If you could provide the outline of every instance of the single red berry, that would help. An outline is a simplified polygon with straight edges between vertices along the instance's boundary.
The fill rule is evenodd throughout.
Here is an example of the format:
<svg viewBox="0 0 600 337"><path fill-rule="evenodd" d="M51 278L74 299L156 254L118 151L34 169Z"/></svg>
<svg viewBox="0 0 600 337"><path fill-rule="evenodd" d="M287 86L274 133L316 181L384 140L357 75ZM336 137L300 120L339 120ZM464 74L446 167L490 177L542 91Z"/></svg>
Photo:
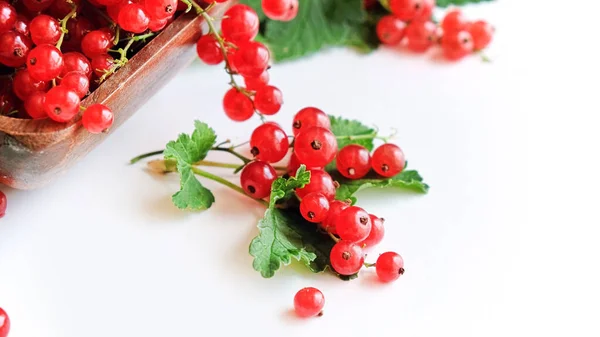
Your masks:
<svg viewBox="0 0 600 337"><path fill-rule="evenodd" d="M321 291L315 288L311 287L306 287L297 292L294 298L294 307L296 314L300 317L304 318L316 316L321 316L323 308L325 304L325 300L324 296Z"/></svg>
<svg viewBox="0 0 600 337"><path fill-rule="evenodd" d="M5 1L0 1L0 33L2 33L11 30L14 26L17 20L17 12L15 8Z"/></svg>
<svg viewBox="0 0 600 337"><path fill-rule="evenodd" d="M394 252L386 252L379 256L376 262L376 272L379 278L383 282L389 282L397 280L405 271L403 258L398 254Z"/></svg>
<svg viewBox="0 0 600 337"><path fill-rule="evenodd" d="M51 3L50 8L50 14L57 18L64 18L72 9L74 4L77 8L81 8L80 3L81 5L81 0L50 0ZM40 0L45 1L47 0ZM35 0L33 1L39 1Z"/></svg>
<svg viewBox="0 0 600 337"><path fill-rule="evenodd" d="M127 31L138 34L143 33L148 27L149 23L149 19L148 15L142 6L136 3L132 3L122 7L119 13L118 19L118 23L121 28Z"/></svg>
<svg viewBox="0 0 600 337"><path fill-rule="evenodd" d="M335 158L338 147L337 146L337 140L334 134L327 129L320 127L312 127L302 132L296 136L294 150L300 161L310 167L324 167Z"/></svg>
<svg viewBox="0 0 600 337"><path fill-rule="evenodd" d="M333 234L337 234L336 227L337 218L343 210L350 206L348 202L336 200L331 201L327 218L320 224L323 229Z"/></svg>
<svg viewBox="0 0 600 337"><path fill-rule="evenodd" d="M243 93L239 91L235 88L230 88L226 93L223 100L223 107L226 114L231 120L240 122L245 121L251 118L254 113L254 109L253 102Z"/></svg>
<svg viewBox="0 0 600 337"><path fill-rule="evenodd" d="M93 73L91 64L87 57L82 54L78 52L69 52L63 54L63 58L64 64L63 70L59 76L63 77L68 73L73 71L80 72L86 75L90 79Z"/></svg>
<svg viewBox="0 0 600 337"><path fill-rule="evenodd" d="M432 12L435 5L435 0L389 0L389 6L391 11L395 16L401 20L405 21L409 21L423 19L427 20L431 18Z"/></svg>
<svg viewBox="0 0 600 337"><path fill-rule="evenodd" d="M356 206L349 206L340 213L336 221L336 231L342 240L350 242L359 242L365 240L368 236L371 230L372 224L369 214L361 208Z"/></svg>
<svg viewBox="0 0 600 337"><path fill-rule="evenodd" d="M82 51L88 58L92 58L99 55L107 54L109 49L113 47L113 40L106 30L95 30L90 32L84 36L81 42L81 47Z"/></svg>
<svg viewBox="0 0 600 337"><path fill-rule="evenodd" d="M376 32L379 39L383 44L390 45L396 45L400 43L403 38L405 33L406 23L392 15L386 15L379 20L376 26Z"/></svg>
<svg viewBox="0 0 600 337"><path fill-rule="evenodd" d="M29 28L30 22L28 18L23 15L18 14L16 22L15 20L14 29L15 31L24 35L30 37L30 32Z"/></svg>
<svg viewBox="0 0 600 337"><path fill-rule="evenodd" d="M24 106L25 110L29 116L33 119L42 119L48 117L44 106L45 102L46 93L41 91L37 91L28 96L24 102Z"/></svg>
<svg viewBox="0 0 600 337"><path fill-rule="evenodd" d="M459 60L472 53L474 49L474 45L472 37L470 33L466 31L460 31L448 34L444 34L442 41L442 48L443 54L446 59L451 61L455 61Z"/></svg>
<svg viewBox="0 0 600 337"><path fill-rule="evenodd" d="M33 93L39 91L47 91L49 87L49 83L44 81L39 81L31 77L27 69L20 69L15 75L13 79L13 91L18 98L24 101Z"/></svg>
<svg viewBox="0 0 600 337"><path fill-rule="evenodd" d="M60 24L56 19L48 15L41 14L33 18L30 24L30 34L32 40L34 44L38 45L45 44L51 44L53 45L57 43L62 33L61 29Z"/></svg>
<svg viewBox="0 0 600 337"><path fill-rule="evenodd" d="M221 23L221 29L223 37L227 40L237 45L243 42L247 42L254 39L257 36L259 28L259 19L257 13L249 6L241 4L236 4L226 11L223 19Z"/></svg>
<svg viewBox="0 0 600 337"><path fill-rule="evenodd" d="M166 19L172 17L175 13L177 6L178 0L144 0L144 7L147 12L149 17L153 19Z"/></svg>
<svg viewBox="0 0 600 337"><path fill-rule="evenodd" d="M295 137L302 131L308 129L312 127L321 127L326 129L330 129L331 125L329 117L321 110L317 108L313 107L307 107L300 110L295 116L293 122L293 133Z"/></svg>
<svg viewBox="0 0 600 337"><path fill-rule="evenodd" d="M433 22L427 21L414 21L406 27L406 32L407 48L414 52L421 53L427 51L430 47L434 45L437 39L437 26Z"/></svg>
<svg viewBox="0 0 600 337"><path fill-rule="evenodd" d="M114 121L114 115L111 109L105 105L99 104L93 104L85 109L82 118L82 123L85 129L89 132L95 134L99 133L104 132L109 129L112 125Z"/></svg>
<svg viewBox="0 0 600 337"><path fill-rule="evenodd" d="M102 54L104 55L99 55L92 58L91 61L91 66L94 72L94 73L97 77L101 77L114 66L114 58L111 56L107 54Z"/></svg>
<svg viewBox="0 0 600 337"><path fill-rule="evenodd" d="M281 92L277 87L268 85L263 87L256 91L254 98L254 105L257 110L262 113L266 115L272 115L276 114L280 110L283 103L283 96Z"/></svg>
<svg viewBox="0 0 600 337"><path fill-rule="evenodd" d="M351 275L358 272L364 264L364 255L362 249L354 243L341 240L334 245L330 253L330 262L333 269L340 275Z"/></svg>
<svg viewBox="0 0 600 337"><path fill-rule="evenodd" d="M54 87L47 92L44 104L45 111L50 118L58 122L66 122L70 121L79 113L80 105L80 100L78 95L74 92L65 87L59 86Z"/></svg>
<svg viewBox="0 0 600 337"><path fill-rule="evenodd" d="M287 136L281 127L277 124L272 122L268 122L257 127L253 132L250 139L251 152L255 158L266 162L273 163L277 162L283 159L287 153L289 148L289 141Z"/></svg>
<svg viewBox="0 0 600 337"><path fill-rule="evenodd" d="M386 143L377 148L372 155L372 168L380 175L384 177L392 177L400 173L404 168L406 163L404 153L396 144Z"/></svg>
<svg viewBox="0 0 600 337"><path fill-rule="evenodd" d="M380 243L383 239L385 233L384 224L384 219L376 216L370 213L371 224L372 222L371 230L367 238L358 244L364 248L369 248L374 246Z"/></svg>
<svg viewBox="0 0 600 337"><path fill-rule="evenodd" d="M273 20L282 21L289 21L293 19L297 14L299 6L298 0L262 0L262 7L263 11L267 17Z"/></svg>
<svg viewBox="0 0 600 337"><path fill-rule="evenodd" d="M150 19L148 26L148 29L153 32L157 32L165 28L167 24L168 24L170 19L168 18L166 19Z"/></svg>
<svg viewBox="0 0 600 337"><path fill-rule="evenodd" d="M322 169L316 168L318 169L311 169L307 170L311 173L311 178L309 183L302 188L296 190L296 193L300 199L305 197L309 194L314 192L323 194L328 200L332 200L335 198L336 190L336 185L331 177L327 172Z"/></svg>
<svg viewBox="0 0 600 337"><path fill-rule="evenodd" d="M67 23L67 28L69 32L68 34L73 40L81 42L84 36L93 31L95 28L94 24L91 21L84 17L77 17L75 18L71 18Z"/></svg>
<svg viewBox="0 0 600 337"><path fill-rule="evenodd" d="M244 77L259 77L268 67L270 56L270 54L268 50L262 43L254 41L248 41L250 42L240 43L237 50L231 60L238 73Z"/></svg>
<svg viewBox="0 0 600 337"><path fill-rule="evenodd" d="M369 151L363 146L355 144L350 144L341 149L336 156L336 162L337 170L345 177L351 179L359 179L365 176L371 170L371 157Z"/></svg>
<svg viewBox="0 0 600 337"><path fill-rule="evenodd" d="M106 11L109 16L114 22L118 22L118 17L121 9L125 6L134 2L130 0L123 0L118 3L114 5L107 6Z"/></svg>
<svg viewBox="0 0 600 337"><path fill-rule="evenodd" d="M60 81L60 85L63 86L76 93L79 97L81 99L87 95L89 90L89 80L87 76L80 72L73 71L66 74Z"/></svg>
<svg viewBox="0 0 600 337"><path fill-rule="evenodd" d="M265 70L260 76L256 77L254 77L244 78L244 82L248 90L255 91L267 85L268 85L270 78L269 74L267 70Z"/></svg>
<svg viewBox="0 0 600 337"><path fill-rule="evenodd" d="M470 23L466 16L462 12L460 9L454 9L447 12L442 21L441 26L444 32L447 33L464 30L468 28Z"/></svg>
<svg viewBox="0 0 600 337"><path fill-rule="evenodd" d="M8 324L7 323L8 318L5 312L0 308L0 336L5 336L8 334L8 330L9 328L4 326ZM0 218L2 218L5 214L7 207L7 198L5 194L1 191L0 192ZM5 330L7 331L2 331Z"/></svg>
<svg viewBox="0 0 600 337"><path fill-rule="evenodd" d="M52 4L54 0L22 0L24 5L28 9L32 12L40 12L45 10L49 8Z"/></svg>
<svg viewBox="0 0 600 337"><path fill-rule="evenodd" d="M10 329L10 320L8 315L1 307L0 309L0 337L7 337L9 333ZM5 202L4 203L4 208L6 208L6 199L4 198ZM3 197L0 195L0 199ZM1 215L4 212L0 212ZM2 194L3 195L2 191L0 194ZM0 205L1 207L1 203L0 201Z"/></svg>
<svg viewBox="0 0 600 337"><path fill-rule="evenodd" d="M205 63L211 65L215 65L223 62L224 58L218 43L212 34L208 34L203 36L197 41L196 48L197 53L200 59Z"/></svg>
<svg viewBox="0 0 600 337"><path fill-rule="evenodd" d="M494 33L494 27L485 21L480 20L475 22L469 26L468 30L472 37L473 41L473 49L477 51L481 50L487 47L491 41Z"/></svg>
<svg viewBox="0 0 600 337"><path fill-rule="evenodd" d="M253 161L245 166L241 174L240 179L241 186L248 195L256 199L260 199L270 196L271 186L277 177L276 171L274 170L272 166L265 162L261 161Z"/></svg>
<svg viewBox="0 0 600 337"><path fill-rule="evenodd" d="M20 67L26 63L27 56L33 45L30 39L24 35L14 31L7 31L0 34L0 63L6 66L15 68Z"/></svg>
<svg viewBox="0 0 600 337"><path fill-rule="evenodd" d="M317 192L313 192L306 195L302 200L300 204L300 211L302 216L308 221L314 223L319 223L323 221L327 218L329 210L330 205L328 199L322 194Z"/></svg>
<svg viewBox="0 0 600 337"><path fill-rule="evenodd" d="M54 46L49 44L42 45L38 45L30 51L27 57L27 68L32 78L42 81L50 81L59 76L64 66L64 62L61 51Z"/></svg>

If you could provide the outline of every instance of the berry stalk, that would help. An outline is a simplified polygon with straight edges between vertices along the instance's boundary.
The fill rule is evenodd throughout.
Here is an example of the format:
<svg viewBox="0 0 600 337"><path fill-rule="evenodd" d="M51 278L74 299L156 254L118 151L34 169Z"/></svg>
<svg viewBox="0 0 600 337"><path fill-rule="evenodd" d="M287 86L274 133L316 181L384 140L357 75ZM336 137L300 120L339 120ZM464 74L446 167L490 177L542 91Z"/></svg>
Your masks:
<svg viewBox="0 0 600 337"><path fill-rule="evenodd" d="M239 193L247 197L249 196L246 193L242 188L235 184L219 176L217 176L209 172L200 169L196 167L192 167L192 172L198 175L208 179L212 180L230 188ZM270 205L265 200L259 199L252 199L255 200L267 208Z"/></svg>
<svg viewBox="0 0 600 337"><path fill-rule="evenodd" d="M68 33L67 24L70 19L75 17L77 12L77 7L74 3L70 2L72 7L72 9L64 18L59 21L61 25L61 34L59 39L57 43L56 44L56 48L60 50L66 34Z"/></svg>

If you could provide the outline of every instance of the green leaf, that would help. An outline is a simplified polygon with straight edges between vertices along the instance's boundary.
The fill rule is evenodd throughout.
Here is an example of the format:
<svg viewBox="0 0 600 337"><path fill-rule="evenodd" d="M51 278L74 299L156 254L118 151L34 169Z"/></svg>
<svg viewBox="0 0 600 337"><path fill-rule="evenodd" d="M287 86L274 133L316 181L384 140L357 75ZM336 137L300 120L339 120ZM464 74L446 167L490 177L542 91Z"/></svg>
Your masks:
<svg viewBox="0 0 600 337"><path fill-rule="evenodd" d="M357 180L346 179L337 172L330 172L332 176L340 185L336 192L336 199L341 200L349 199L356 203L355 193L362 189L374 187L386 188L387 187L395 187L410 190L421 193L427 193L429 189L428 185L424 183L422 178L416 170L406 170L401 173L391 178L383 179L374 173L370 173L367 177Z"/></svg>
<svg viewBox="0 0 600 337"><path fill-rule="evenodd" d="M305 165L301 165L297 171L295 176L290 177L287 179L283 178L279 178L274 181L271 188L270 201L270 207L272 208L279 201L289 199L294 193L295 189L303 187L310 182L311 172L307 171Z"/></svg>
<svg viewBox="0 0 600 337"><path fill-rule="evenodd" d="M180 173L180 180L181 189L171 197L175 206L181 209L201 210L208 209L215 200L214 196L211 191L205 188L195 176L190 167L185 167Z"/></svg>
<svg viewBox="0 0 600 337"><path fill-rule="evenodd" d="M489 2L494 0L437 0L435 4L439 7L447 7L451 5L462 6L460 5L465 5L471 3Z"/></svg>
<svg viewBox="0 0 600 337"><path fill-rule="evenodd" d="M363 124L360 121L345 119L341 117L330 116L331 128L332 133L337 137L338 147L340 149L350 144L358 144L363 146L370 151L374 149L373 139L377 134L376 130ZM360 138L356 138L356 136L366 136L370 135L374 137Z"/></svg>

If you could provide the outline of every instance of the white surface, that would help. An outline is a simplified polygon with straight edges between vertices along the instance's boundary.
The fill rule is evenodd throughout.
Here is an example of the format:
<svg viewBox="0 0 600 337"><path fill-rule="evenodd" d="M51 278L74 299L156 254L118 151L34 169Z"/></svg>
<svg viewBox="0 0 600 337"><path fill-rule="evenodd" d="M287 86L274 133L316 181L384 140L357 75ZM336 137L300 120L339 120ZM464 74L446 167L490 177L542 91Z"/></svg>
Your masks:
<svg viewBox="0 0 600 337"><path fill-rule="evenodd" d="M385 132L396 127L411 168L418 169L432 188L428 195L398 194L391 191L370 190L360 194L359 205L388 219L386 241L371 254L395 249L405 257L407 272L399 282L381 286L369 270L349 284L327 275L313 275L294 265L283 269L272 279L264 279L252 269L247 249L262 210L252 201L207 181L218 199L210 211L194 214L177 211L169 201L177 186L176 177L154 177L143 170L144 165L126 166L127 159L140 153L158 149L180 132L191 132L196 117L212 125L222 138L245 141L259 121L236 124L225 119L220 106L227 79L220 68L197 67L188 69L64 177L44 189L26 192L5 189L10 200L7 216L0 221L0 305L8 311L14 324L10 337L131 337L244 335L269 336L598 336L598 328L590 325L598 316L597 241L587 229L598 222L593 211L599 203L592 172L597 168L595 156L579 157L595 144L587 132L599 126L587 118L599 112L593 98L597 88L597 62L588 46L594 42L592 2L574 1L568 5L540 7L549 1L505 1L468 8L472 17L484 17L495 23L499 30L489 54L494 64L482 64L476 57L451 65L386 49L364 57L345 50L330 51L291 64L274 65L271 82L283 89L286 104L276 120L288 126L295 110L308 105L377 125ZM326 296L325 317L300 321L291 314L293 294L303 286L318 286ZM589 77L595 84L583 87L582 80ZM235 160L224 155L210 159Z"/></svg>

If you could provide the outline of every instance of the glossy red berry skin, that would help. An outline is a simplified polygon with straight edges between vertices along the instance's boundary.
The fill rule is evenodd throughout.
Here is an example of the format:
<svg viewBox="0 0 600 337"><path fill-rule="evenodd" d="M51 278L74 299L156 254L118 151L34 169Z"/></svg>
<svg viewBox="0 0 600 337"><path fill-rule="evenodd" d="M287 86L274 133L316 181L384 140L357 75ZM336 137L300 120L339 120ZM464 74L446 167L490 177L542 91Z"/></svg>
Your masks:
<svg viewBox="0 0 600 337"><path fill-rule="evenodd" d="M45 92L38 91L30 95L24 102L24 106L25 110L29 116L33 119L40 119L47 118L48 116L44 107L46 94Z"/></svg>
<svg viewBox="0 0 600 337"><path fill-rule="evenodd" d="M376 216L370 213L370 217L372 225L370 233L366 239L359 243L359 247L360 246L364 248L369 248L374 246L378 244L382 241L385 234L384 223L384 219Z"/></svg>
<svg viewBox="0 0 600 337"><path fill-rule="evenodd" d="M282 21L290 21L296 16L299 6L298 0L262 0L262 7L263 11L267 17L273 20Z"/></svg>
<svg viewBox="0 0 600 337"><path fill-rule="evenodd" d="M405 273L404 266L404 262L402 257L398 254L394 252L385 252L379 256L376 262L376 272L380 281L385 282L391 282L396 280Z"/></svg>
<svg viewBox="0 0 600 337"><path fill-rule="evenodd" d="M72 91L74 91L79 97L81 99L87 95L89 90L89 80L87 76L80 72L73 71L66 74L60 81L60 85L65 87Z"/></svg>
<svg viewBox="0 0 600 337"><path fill-rule="evenodd" d="M244 82L248 90L255 91L269 84L270 77L269 73L266 69L262 74L257 77L254 77L244 78Z"/></svg>
<svg viewBox="0 0 600 337"><path fill-rule="evenodd" d="M256 159L271 163L277 162L283 159L289 150L289 140L283 129L278 124L271 122L267 122L257 127L253 132L250 138L250 144L251 152Z"/></svg>
<svg viewBox="0 0 600 337"><path fill-rule="evenodd" d="M417 53L421 53L426 51L432 46L436 43L437 37L437 26L433 22L427 21L417 21L410 24L406 29L406 38L407 42L406 47L410 50Z"/></svg>
<svg viewBox="0 0 600 337"><path fill-rule="evenodd" d="M10 331L10 320L8 315L1 307L0 310L0 337L7 337ZM0 200L0 217L4 215L4 213L2 209L1 208L2 201ZM4 210L6 207L6 199L4 196ZM1 199L4 194L0 191L0 199Z"/></svg>
<svg viewBox="0 0 600 337"><path fill-rule="evenodd" d="M0 1L0 33L2 33L11 30L14 26L17 20L17 12L14 7L9 4L8 2L4 1Z"/></svg>
<svg viewBox="0 0 600 337"><path fill-rule="evenodd" d="M81 42L81 47L82 51L88 58L92 58L99 55L107 54L109 49L113 47L113 41L110 35L106 31L100 30L95 30L90 32L84 36Z"/></svg>
<svg viewBox="0 0 600 337"><path fill-rule="evenodd" d="M272 182L277 178L276 172L270 164L262 161L253 161L244 167L240 177L240 183L245 192L250 196L257 199L262 199L268 197L270 194Z"/></svg>
<svg viewBox="0 0 600 337"><path fill-rule="evenodd" d="M491 41L494 33L494 27L485 21L480 20L475 22L469 26L468 30L472 37L473 41L473 50L477 51L481 50L487 47Z"/></svg>
<svg viewBox="0 0 600 337"><path fill-rule="evenodd" d="M24 35L30 37L30 33L29 28L30 22L28 18L23 15L18 15L16 21L14 25L14 29L15 31Z"/></svg>
<svg viewBox="0 0 600 337"><path fill-rule="evenodd" d="M309 183L302 188L296 190L296 193L301 199L311 193L320 193L324 195L328 200L332 200L335 198L336 188L332 178L327 172L322 169L319 168L315 169L311 169L307 170L311 173L311 178Z"/></svg>
<svg viewBox="0 0 600 337"><path fill-rule="evenodd" d="M395 45L399 44L402 40L404 36L406 27L406 23L392 15L387 15L380 19L376 26L376 32L379 39L383 44L388 45Z"/></svg>
<svg viewBox="0 0 600 337"><path fill-rule="evenodd" d="M304 318L318 316L322 315L322 311L325 304L325 300L324 296L321 291L315 288L311 287L306 287L297 292L294 298L294 306L295 312L299 317Z"/></svg>
<svg viewBox="0 0 600 337"><path fill-rule="evenodd" d="M155 19L166 19L172 17L175 13L177 6L178 0L144 0L144 7L147 12L149 17Z"/></svg>
<svg viewBox="0 0 600 337"><path fill-rule="evenodd" d="M129 4L133 3L133 1L129 0L124 0L114 5L108 6L107 5L106 11L109 17L115 22L117 22L120 11L123 7Z"/></svg>
<svg viewBox="0 0 600 337"><path fill-rule="evenodd" d="M370 152L363 146L356 144L350 144L341 149L336 156L336 167L340 174L349 179L359 179L365 176L371 169L371 159Z"/></svg>
<svg viewBox="0 0 600 337"><path fill-rule="evenodd" d="M41 14L33 18L30 24L30 36L34 44L38 45L45 44L51 44L53 45L57 43L61 35L61 30L59 22L54 18L48 15Z"/></svg>
<svg viewBox="0 0 600 337"><path fill-rule="evenodd" d="M5 312L0 308L0 336L6 336L8 333L8 329L10 329L3 326L11 323L7 322L8 318ZM0 192L0 218L2 218L5 214L7 207L7 199L5 194L1 191ZM3 329L5 330L7 331L3 331Z"/></svg>
<svg viewBox="0 0 600 337"><path fill-rule="evenodd" d="M114 121L114 115L111 109L105 105L99 104L94 104L88 107L87 107L83 114L82 119L82 123L85 129L89 132L95 134L99 133L104 132L109 129L112 125Z"/></svg>
<svg viewBox="0 0 600 337"><path fill-rule="evenodd" d="M226 93L223 100L223 107L226 114L231 120L240 122L245 121L251 118L254 113L254 108L253 103L250 98L249 98L241 92L234 88L230 88Z"/></svg>
<svg viewBox="0 0 600 337"><path fill-rule="evenodd" d="M44 81L39 81L31 77L29 73L25 68L21 70L17 71L13 79L13 86L12 84L13 91L18 98L24 101L33 93L39 91L47 91L49 87L49 83Z"/></svg>
<svg viewBox="0 0 600 337"><path fill-rule="evenodd" d="M341 239L350 242L359 242L365 240L368 236L371 230L372 225L370 215L363 209L356 206L349 206L340 213L336 221L336 231Z"/></svg>
<svg viewBox="0 0 600 337"><path fill-rule="evenodd" d="M216 65L223 62L224 58L218 43L212 35L208 34L203 36L197 41L196 46L196 50L199 57L203 62L209 65Z"/></svg>
<svg viewBox="0 0 600 337"><path fill-rule="evenodd" d="M150 19L149 19L148 15L142 6L135 3L134 3L123 6L121 9L118 16L118 23L121 28L127 31L138 34L143 33L148 27Z"/></svg>
<svg viewBox="0 0 600 337"><path fill-rule="evenodd" d="M313 192L306 195L302 200L300 204L300 211L302 216L308 221L314 223L320 223L326 219L329 211L329 202L327 198L322 194L317 192Z"/></svg>
<svg viewBox="0 0 600 337"><path fill-rule="evenodd" d="M231 60L239 74L244 77L259 77L268 67L270 58L270 54L267 48L262 43L254 41L247 42L238 44L238 48Z"/></svg>
<svg viewBox="0 0 600 337"><path fill-rule="evenodd" d="M50 81L59 76L64 66L64 61L61 52L55 46L48 44L38 45L30 51L27 57L27 68L32 78L42 81Z"/></svg>
<svg viewBox="0 0 600 337"><path fill-rule="evenodd" d="M403 21L409 21L423 19L427 20L431 18L432 12L435 5L435 0L389 0L389 6L392 13L398 18Z"/></svg>
<svg viewBox="0 0 600 337"><path fill-rule="evenodd" d="M465 15L464 15L460 9L454 9L448 12L447 12L442 21L441 26L444 32L445 33L449 33L457 31L466 30L470 25L469 21Z"/></svg>
<svg viewBox="0 0 600 337"><path fill-rule="evenodd" d="M330 253L330 262L333 269L340 275L352 275L358 272L364 264L364 254L361 248L354 243L353 243L342 240L334 245Z"/></svg>
<svg viewBox="0 0 600 337"><path fill-rule="evenodd" d="M30 39L24 35L14 31L7 31L0 34L0 64L3 64L9 67L17 68L25 64L27 56L33 45Z"/></svg>
<svg viewBox="0 0 600 337"><path fill-rule="evenodd" d="M148 26L148 29L153 32L157 32L165 28L166 26L170 21L169 20L171 19L168 18L166 19L150 19Z"/></svg>
<svg viewBox="0 0 600 337"><path fill-rule="evenodd" d="M254 105L257 110L262 113L266 115L273 115L280 111L281 107L283 103L283 96L281 91L277 87L268 85L263 87L256 91L254 98Z"/></svg>
<svg viewBox="0 0 600 337"><path fill-rule="evenodd" d="M402 172L406 163L403 151L395 144L388 143L382 145L375 150L372 155L372 167L375 171L375 172L384 177L392 177Z"/></svg>
<svg viewBox="0 0 600 337"><path fill-rule="evenodd" d="M293 122L293 133L296 137L299 133L312 127L321 127L326 129L330 129L331 125L329 117L321 110L317 108L313 107L307 107L300 110L295 116Z"/></svg>
<svg viewBox="0 0 600 337"><path fill-rule="evenodd" d="M334 159L338 148L337 145L337 140L334 134L327 129L319 127L312 127L298 134L295 140L294 150L300 162L305 163L309 167L324 167Z"/></svg>
<svg viewBox="0 0 600 337"><path fill-rule="evenodd" d="M79 96L74 92L66 88L67 87L58 86L54 87L47 92L44 106L46 114L55 121L64 123L70 121L79 113L80 103Z"/></svg>
<svg viewBox="0 0 600 337"><path fill-rule="evenodd" d="M295 176L297 171L301 165L296 155L292 151L292 154L288 163L287 168L288 174L291 176Z"/></svg>
<svg viewBox="0 0 600 337"><path fill-rule="evenodd" d="M80 3L81 5L81 0L71 0L70 2L67 0L53 0L55 1L50 0L51 4L49 10L49 11L54 17L61 18L65 17L72 9L73 4L77 6L77 8L81 8ZM40 0L45 2L47 0ZM33 0L38 2L39 0Z"/></svg>
<svg viewBox="0 0 600 337"><path fill-rule="evenodd" d="M337 219L342 211L350 206L348 202L336 200L332 200L334 201L330 201L330 205L328 215L326 219L321 223L321 226L324 230L337 235L336 226Z"/></svg>
<svg viewBox="0 0 600 337"><path fill-rule="evenodd" d="M114 64L114 58L111 56L107 54L102 54L104 55L99 55L92 58L91 61L91 66L93 70L95 75L99 78L103 76L105 72L110 70Z"/></svg>
<svg viewBox="0 0 600 337"><path fill-rule="evenodd" d="M233 6L225 12L221 25L222 34L225 39L237 45L243 42L246 42L252 40L257 36L259 28L259 19L257 13L249 6L241 4L238 4Z"/></svg>
<svg viewBox="0 0 600 337"><path fill-rule="evenodd" d="M30 10L32 12L40 12L48 8L52 5L53 1L54 0L22 0L22 1L26 8Z"/></svg>
<svg viewBox="0 0 600 337"><path fill-rule="evenodd" d="M74 71L80 72L86 75L90 79L93 73L91 64L87 57L82 54L78 52L69 52L63 54L63 58L64 64L63 70L59 76L63 77L68 73Z"/></svg>
<svg viewBox="0 0 600 337"><path fill-rule="evenodd" d="M466 31L461 31L448 34L444 34L442 41L442 51L445 58L450 61L457 61L463 58L472 53L474 49L474 45L473 40L470 33Z"/></svg>

